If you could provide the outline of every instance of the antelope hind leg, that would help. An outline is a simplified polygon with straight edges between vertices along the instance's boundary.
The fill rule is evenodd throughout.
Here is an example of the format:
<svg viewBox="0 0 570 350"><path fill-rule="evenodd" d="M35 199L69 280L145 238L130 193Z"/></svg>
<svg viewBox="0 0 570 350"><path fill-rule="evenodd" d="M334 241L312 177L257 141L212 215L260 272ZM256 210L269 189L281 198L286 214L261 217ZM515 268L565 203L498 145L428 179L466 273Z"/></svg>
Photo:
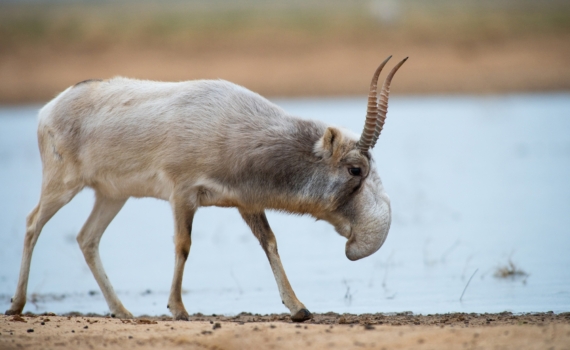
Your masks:
<svg viewBox="0 0 570 350"><path fill-rule="evenodd" d="M312 315L304 305L297 298L289 282L282 265L278 252L276 239L269 225L264 212L249 213L245 212L240 209L241 216L251 229L253 233L258 239L267 256L279 289L280 294L282 301L290 311L291 315L291 319L295 322L302 322L311 319Z"/></svg>
<svg viewBox="0 0 570 350"><path fill-rule="evenodd" d="M189 320L189 316L183 304L181 295L182 291L182 282L185 263L188 257L191 245L191 236L193 217L196 209L184 199L172 198L171 205L174 213L175 223L175 234L174 238L175 246L175 267L168 304L167 306L171 312L175 320Z"/></svg>

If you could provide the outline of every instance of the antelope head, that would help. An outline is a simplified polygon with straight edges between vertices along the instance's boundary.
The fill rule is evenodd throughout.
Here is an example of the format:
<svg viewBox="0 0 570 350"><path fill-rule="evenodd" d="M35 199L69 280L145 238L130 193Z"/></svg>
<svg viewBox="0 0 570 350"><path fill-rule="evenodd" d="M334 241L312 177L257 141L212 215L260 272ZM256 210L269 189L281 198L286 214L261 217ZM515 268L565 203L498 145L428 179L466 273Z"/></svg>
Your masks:
<svg viewBox="0 0 570 350"><path fill-rule="evenodd" d="M373 162L370 151L374 147L383 128L387 113L388 99L391 81L395 73L407 59L406 57L394 67L385 80L378 98L377 93L378 78L383 68L391 57L391 55L378 67L373 76L370 88L365 126L358 142L343 135L341 131L334 127L327 128L323 136L316 145L315 150L323 157L327 157L330 168L335 174L334 189L335 205L333 210L322 214L322 218L331 223L339 234L347 238L345 252L348 259L357 260L368 256L376 252L383 244L387 236L391 222L391 213L390 200L384 190L381 180L372 164Z"/></svg>

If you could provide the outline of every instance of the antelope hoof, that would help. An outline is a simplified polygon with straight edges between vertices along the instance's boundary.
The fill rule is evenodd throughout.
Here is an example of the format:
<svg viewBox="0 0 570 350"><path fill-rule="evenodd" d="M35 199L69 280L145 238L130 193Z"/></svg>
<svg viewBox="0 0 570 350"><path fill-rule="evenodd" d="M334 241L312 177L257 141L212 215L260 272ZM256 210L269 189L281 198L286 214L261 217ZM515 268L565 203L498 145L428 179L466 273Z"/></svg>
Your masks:
<svg viewBox="0 0 570 350"><path fill-rule="evenodd" d="M174 320L189 321L189 316L187 312L185 311L184 311L173 315Z"/></svg>
<svg viewBox="0 0 570 350"><path fill-rule="evenodd" d="M10 309L5 311L5 315L19 315L21 314L21 310L14 310Z"/></svg>
<svg viewBox="0 0 570 350"><path fill-rule="evenodd" d="M126 311L111 313L111 317L121 319L132 319L134 318L132 314L129 312L125 310Z"/></svg>
<svg viewBox="0 0 570 350"><path fill-rule="evenodd" d="M306 309L300 309L295 315L291 316L291 320L294 322L303 322L305 321L313 318L313 315Z"/></svg>

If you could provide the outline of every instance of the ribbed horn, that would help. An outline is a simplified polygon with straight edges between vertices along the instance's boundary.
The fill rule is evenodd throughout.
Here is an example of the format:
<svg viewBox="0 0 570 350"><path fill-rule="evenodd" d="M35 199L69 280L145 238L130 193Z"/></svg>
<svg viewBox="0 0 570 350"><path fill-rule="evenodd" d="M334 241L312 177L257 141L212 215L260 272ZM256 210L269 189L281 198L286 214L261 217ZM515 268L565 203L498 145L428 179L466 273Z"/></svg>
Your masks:
<svg viewBox="0 0 570 350"><path fill-rule="evenodd" d="M361 151L363 153L367 151L370 147L373 138L377 123L378 116L377 93L377 85L379 76L382 70L386 64L392 56L391 55L383 61L376 70L373 76L370 86L367 109L367 113L364 128L359 141L357 142L357 146Z"/></svg>
<svg viewBox="0 0 570 350"><path fill-rule="evenodd" d="M400 67L407 61L408 57L406 57L395 66L391 71L385 80L381 89L379 101L378 100L379 108L377 122L374 133L371 143L370 148L374 147L376 143L383 128L387 114L388 105L388 101L391 81L393 77Z"/></svg>

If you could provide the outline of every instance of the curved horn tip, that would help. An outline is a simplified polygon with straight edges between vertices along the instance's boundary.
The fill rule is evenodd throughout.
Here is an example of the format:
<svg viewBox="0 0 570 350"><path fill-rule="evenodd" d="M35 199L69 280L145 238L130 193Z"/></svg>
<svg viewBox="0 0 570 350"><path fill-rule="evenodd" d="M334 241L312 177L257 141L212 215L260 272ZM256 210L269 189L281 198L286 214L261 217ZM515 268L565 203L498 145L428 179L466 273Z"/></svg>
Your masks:
<svg viewBox="0 0 570 350"><path fill-rule="evenodd" d="M379 66L377 70L378 72L378 70L382 70L382 69L391 58L394 56L390 55L379 65ZM380 68L381 66L382 68Z"/></svg>
<svg viewBox="0 0 570 350"><path fill-rule="evenodd" d="M391 80L395 74L403 64L407 61L409 57L406 57L393 67L392 69L386 78L382 88L382 92L380 93L384 92L386 87L390 88L389 87Z"/></svg>

